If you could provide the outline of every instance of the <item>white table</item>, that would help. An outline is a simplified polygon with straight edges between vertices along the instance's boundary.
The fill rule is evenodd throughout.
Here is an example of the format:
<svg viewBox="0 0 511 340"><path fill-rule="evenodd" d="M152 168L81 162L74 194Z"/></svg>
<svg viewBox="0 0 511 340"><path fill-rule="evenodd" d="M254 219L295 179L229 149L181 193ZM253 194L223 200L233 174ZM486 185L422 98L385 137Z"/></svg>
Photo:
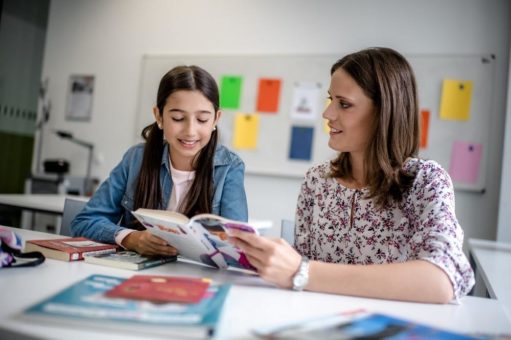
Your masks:
<svg viewBox="0 0 511 340"><path fill-rule="evenodd" d="M83 196L75 196L59 194L0 194L0 205L25 210L29 210L33 212L38 212L54 214L59 216L63 214L65 198L71 198L85 201L89 201L89 197ZM251 219L248 223L257 228L263 234L273 227L273 222L270 220L255 220ZM26 230L29 224L30 226L30 216L24 216L23 218L22 225Z"/></svg>
<svg viewBox="0 0 511 340"><path fill-rule="evenodd" d="M67 197L86 201L90 198L83 196L75 196L55 194L0 194L0 205L33 211L59 215L62 215L64 207L64 202Z"/></svg>
<svg viewBox="0 0 511 340"><path fill-rule="evenodd" d="M511 323L505 315L503 308L498 300L473 297L464 297L459 305L443 305L412 303L305 292L297 292L275 288L264 282L258 277L234 271L222 271L179 261L138 272L146 274L182 275L209 277L222 282L228 282L233 284L224 308L218 334L218 339L229 339L252 338L250 329L337 312L363 308L372 311L377 311L454 331L474 333L479 332L495 334L511 334ZM0 270L0 338L5 338L1 328L34 336L56 339L91 340L110 339L136 339L137 335L118 332L114 333L93 329L80 329L56 325L28 323L13 317L25 308L92 274L100 274L129 277L136 272L89 264L82 261L70 263L48 259L39 267ZM13 229L27 239L55 238L59 236L26 230Z"/></svg>
<svg viewBox="0 0 511 340"><path fill-rule="evenodd" d="M476 272L476 277L480 276L483 282L477 282L478 285L483 284L489 296L493 299L497 299L502 303L508 314L511 318L511 244L499 242L477 239L469 239L469 252L471 260Z"/></svg>

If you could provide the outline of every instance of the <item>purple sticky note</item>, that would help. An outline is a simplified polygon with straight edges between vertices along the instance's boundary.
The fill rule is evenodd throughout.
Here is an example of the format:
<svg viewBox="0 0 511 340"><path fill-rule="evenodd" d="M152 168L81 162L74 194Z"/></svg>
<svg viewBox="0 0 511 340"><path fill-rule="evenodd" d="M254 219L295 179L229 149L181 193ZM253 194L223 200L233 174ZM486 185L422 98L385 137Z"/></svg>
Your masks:
<svg viewBox="0 0 511 340"><path fill-rule="evenodd" d="M479 175L480 164L482 156L482 145L480 144L460 141L455 141L452 146L451 161L449 169L449 173L453 181L469 183L476 183Z"/></svg>

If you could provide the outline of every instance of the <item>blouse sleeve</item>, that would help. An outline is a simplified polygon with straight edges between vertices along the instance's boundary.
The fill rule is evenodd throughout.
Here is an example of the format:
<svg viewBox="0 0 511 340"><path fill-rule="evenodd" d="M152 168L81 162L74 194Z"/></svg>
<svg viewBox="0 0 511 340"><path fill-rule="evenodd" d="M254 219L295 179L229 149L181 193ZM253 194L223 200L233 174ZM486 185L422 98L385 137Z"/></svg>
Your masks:
<svg viewBox="0 0 511 340"><path fill-rule="evenodd" d="M301 187L297 202L295 218L295 249L302 255L310 258L311 254L310 243L310 229L313 219L314 193L313 184L313 179L314 177L312 168L307 173Z"/></svg>
<svg viewBox="0 0 511 340"><path fill-rule="evenodd" d="M462 250L463 242L463 231L457 220L455 213L455 202L453 186L448 173L437 164L432 162L423 163L424 168L419 171L414 186L414 203L417 220L415 224L417 229L411 241L412 254L418 259L425 260L441 268L448 276L453 286L455 298L458 299L468 293L474 284L474 275L470 265Z"/></svg>

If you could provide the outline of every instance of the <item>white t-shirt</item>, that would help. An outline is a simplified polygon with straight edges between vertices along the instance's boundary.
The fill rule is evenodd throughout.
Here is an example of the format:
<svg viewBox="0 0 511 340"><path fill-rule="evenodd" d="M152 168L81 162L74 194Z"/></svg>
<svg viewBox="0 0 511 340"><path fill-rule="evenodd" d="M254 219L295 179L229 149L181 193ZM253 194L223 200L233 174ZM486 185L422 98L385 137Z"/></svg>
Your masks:
<svg viewBox="0 0 511 340"><path fill-rule="evenodd" d="M183 171L173 168L172 163L169 158L169 161L172 180L174 185L171 193L171 197L167 206L167 210L182 212L180 205L184 197L186 197L195 176L195 171ZM122 242L125 237L135 230L126 229L118 233L118 234L115 238L116 243L122 247Z"/></svg>
<svg viewBox="0 0 511 340"><path fill-rule="evenodd" d="M179 205L182 203L184 197L186 197L195 176L195 171L186 171L178 170L173 167L171 161L170 164L171 175L173 183L173 187L167 210L182 212L181 209L183 208Z"/></svg>

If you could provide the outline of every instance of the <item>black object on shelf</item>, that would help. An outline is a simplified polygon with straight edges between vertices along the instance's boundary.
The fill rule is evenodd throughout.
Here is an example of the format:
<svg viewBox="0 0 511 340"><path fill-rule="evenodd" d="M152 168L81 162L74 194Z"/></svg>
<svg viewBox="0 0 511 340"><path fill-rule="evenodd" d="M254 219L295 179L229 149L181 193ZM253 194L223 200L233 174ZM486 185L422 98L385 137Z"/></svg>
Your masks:
<svg viewBox="0 0 511 340"><path fill-rule="evenodd" d="M56 174L60 176L64 174L69 172L69 163L67 160L61 159L56 159L54 160L45 160L43 163L44 172L47 173L51 173Z"/></svg>

